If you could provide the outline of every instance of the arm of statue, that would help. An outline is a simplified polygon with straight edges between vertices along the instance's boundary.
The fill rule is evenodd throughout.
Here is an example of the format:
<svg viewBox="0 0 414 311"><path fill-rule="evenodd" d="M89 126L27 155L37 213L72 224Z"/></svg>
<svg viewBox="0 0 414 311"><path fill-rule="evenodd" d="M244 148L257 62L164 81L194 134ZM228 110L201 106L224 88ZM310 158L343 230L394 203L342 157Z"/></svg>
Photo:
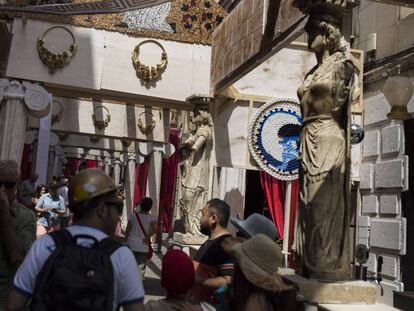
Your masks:
<svg viewBox="0 0 414 311"><path fill-rule="evenodd" d="M334 88L333 86L334 103L333 110L337 110L341 109L343 105L347 102L350 92L351 87L350 83L355 71L355 67L351 60L344 60L337 63L335 67L334 76Z"/></svg>
<svg viewBox="0 0 414 311"><path fill-rule="evenodd" d="M192 149L192 154L193 154L199 150L203 147L207 140L208 139L204 136L200 135L195 142L191 149Z"/></svg>

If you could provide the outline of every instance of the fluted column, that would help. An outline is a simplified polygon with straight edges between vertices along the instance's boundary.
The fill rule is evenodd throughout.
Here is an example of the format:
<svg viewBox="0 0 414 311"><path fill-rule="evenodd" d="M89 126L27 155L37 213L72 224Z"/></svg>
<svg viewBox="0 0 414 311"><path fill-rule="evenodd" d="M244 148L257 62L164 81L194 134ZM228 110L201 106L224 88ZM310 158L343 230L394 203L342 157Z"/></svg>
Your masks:
<svg viewBox="0 0 414 311"><path fill-rule="evenodd" d="M0 159L13 159L20 163L24 146L25 135L26 131L28 115L29 114L35 117L42 117L48 114L50 106L50 96L43 87L26 82L20 83L17 81L11 81L7 79L0 79Z"/></svg>
<svg viewBox="0 0 414 311"><path fill-rule="evenodd" d="M125 192L126 200L125 198L126 206L126 214L128 220L133 210L134 189L135 183L135 174L136 158L134 153L129 153L126 155L124 155L124 162L126 167L125 178Z"/></svg>

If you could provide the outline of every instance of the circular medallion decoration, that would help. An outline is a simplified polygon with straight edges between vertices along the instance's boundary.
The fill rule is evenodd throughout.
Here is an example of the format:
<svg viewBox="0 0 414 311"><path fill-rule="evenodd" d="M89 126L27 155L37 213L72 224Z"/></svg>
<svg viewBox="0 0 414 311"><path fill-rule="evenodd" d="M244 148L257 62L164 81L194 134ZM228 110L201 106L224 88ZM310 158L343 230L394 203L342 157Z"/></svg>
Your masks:
<svg viewBox="0 0 414 311"><path fill-rule="evenodd" d="M132 55L132 60L137 76L141 79L147 83L159 79L161 75L165 70L167 66L168 62L168 57L166 52L164 48L161 44L154 40L145 40L138 44L134 49ZM155 66L151 66L143 64L139 59L140 49L141 46L147 43L152 43L160 47L161 51L162 50L160 63L156 64Z"/></svg>
<svg viewBox="0 0 414 311"><path fill-rule="evenodd" d="M299 101L293 99L280 99L276 98L269 101L261 107L251 122L249 129L248 142L250 153L261 168L275 178L282 180L293 180L298 178L299 165L300 165L298 158L299 150L300 131L302 120Z"/></svg>
<svg viewBox="0 0 414 311"><path fill-rule="evenodd" d="M39 56L41 60L49 69L51 73L54 73L57 69L61 69L67 65L68 65L71 59L76 52L77 46L74 34L67 28L63 26L53 26L45 31L37 40L37 48ZM66 50L61 53L55 53L49 50L46 46L45 37L49 31L54 29L61 29L69 33L72 39L72 43L70 45Z"/></svg>

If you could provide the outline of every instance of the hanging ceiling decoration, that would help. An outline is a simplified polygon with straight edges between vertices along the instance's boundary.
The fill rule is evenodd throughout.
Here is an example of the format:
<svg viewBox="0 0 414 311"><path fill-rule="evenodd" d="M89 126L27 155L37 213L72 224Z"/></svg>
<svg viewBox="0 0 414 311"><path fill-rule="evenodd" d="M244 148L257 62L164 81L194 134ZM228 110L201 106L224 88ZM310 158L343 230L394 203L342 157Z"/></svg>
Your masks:
<svg viewBox="0 0 414 311"><path fill-rule="evenodd" d="M67 28L63 26L53 26L45 31L37 40L37 48L39 56L44 65L48 67L51 73L54 73L57 69L61 69L67 65L68 65L76 51L77 47L75 38L72 32ZM61 29L69 33L73 40L69 47L65 51L61 53L55 53L49 50L46 46L45 37L49 31L54 29Z"/></svg>
<svg viewBox="0 0 414 311"><path fill-rule="evenodd" d="M299 166L300 164L298 159L299 149L300 130L302 121L299 102L294 99L278 99L277 98L269 101L261 107L253 119L249 128L248 143L249 149L251 154L260 167L269 174L274 177L281 180L293 180L298 178Z"/></svg>

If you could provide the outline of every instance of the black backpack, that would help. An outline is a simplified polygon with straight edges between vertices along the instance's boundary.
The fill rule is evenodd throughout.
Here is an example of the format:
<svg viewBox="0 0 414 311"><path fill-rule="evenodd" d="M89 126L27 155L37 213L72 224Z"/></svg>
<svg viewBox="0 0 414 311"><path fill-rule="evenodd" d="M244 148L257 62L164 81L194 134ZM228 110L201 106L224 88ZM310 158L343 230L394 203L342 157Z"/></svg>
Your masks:
<svg viewBox="0 0 414 311"><path fill-rule="evenodd" d="M80 235L72 236L68 230L61 230L50 234L54 241L56 248L45 262L37 278L34 292L30 306L30 310L37 311L44 311L48 310L59 311L80 311L84 310L93 311L109 311L113 309L114 288L114 277L112 263L109 256L120 247L124 245L110 238L106 238L99 242L94 237L87 235ZM93 241L92 247L85 247L77 244L78 238L85 238Z"/></svg>

